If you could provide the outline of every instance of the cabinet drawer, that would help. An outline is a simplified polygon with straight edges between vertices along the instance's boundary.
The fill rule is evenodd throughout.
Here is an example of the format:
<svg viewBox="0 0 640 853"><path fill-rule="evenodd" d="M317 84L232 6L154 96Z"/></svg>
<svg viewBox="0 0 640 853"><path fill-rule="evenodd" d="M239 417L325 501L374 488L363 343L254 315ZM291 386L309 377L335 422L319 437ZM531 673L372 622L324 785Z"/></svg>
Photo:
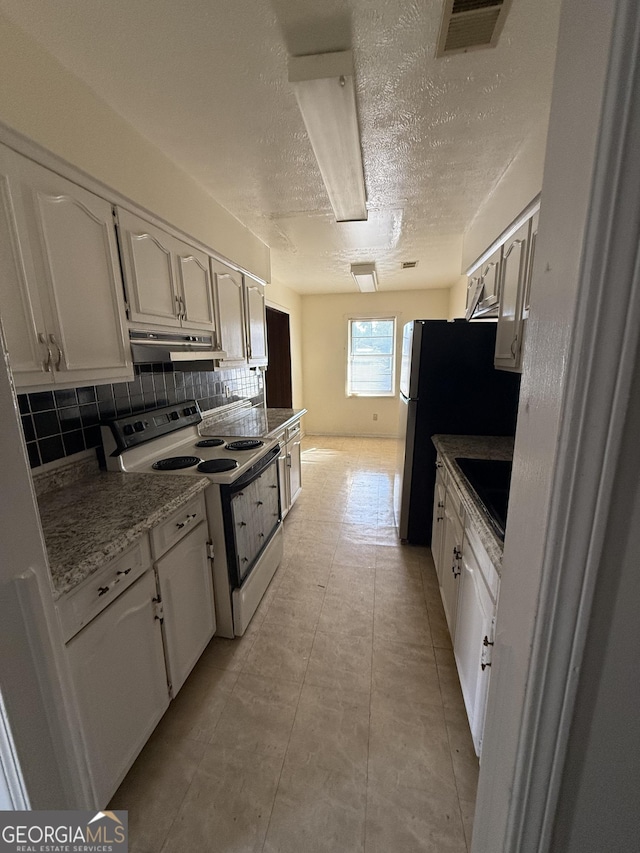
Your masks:
<svg viewBox="0 0 640 853"><path fill-rule="evenodd" d="M144 536L124 552L85 580L78 588L62 598L56 603L65 642L72 638L79 630L87 624L136 580L145 571L151 566L151 557L148 539Z"/></svg>
<svg viewBox="0 0 640 853"><path fill-rule="evenodd" d="M301 431L301 424L299 420L293 424L288 427L286 431L286 441L288 442L297 436L299 436Z"/></svg>
<svg viewBox="0 0 640 853"><path fill-rule="evenodd" d="M153 558L157 559L206 518L205 504L203 494L201 493L177 510L170 516L150 531Z"/></svg>

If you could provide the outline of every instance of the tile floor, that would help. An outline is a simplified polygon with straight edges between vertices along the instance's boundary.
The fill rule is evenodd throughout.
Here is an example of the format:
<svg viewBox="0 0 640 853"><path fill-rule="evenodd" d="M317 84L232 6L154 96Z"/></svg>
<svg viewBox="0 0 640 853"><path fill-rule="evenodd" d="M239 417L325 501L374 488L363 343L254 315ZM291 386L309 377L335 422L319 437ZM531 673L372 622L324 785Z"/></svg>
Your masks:
<svg viewBox="0 0 640 853"><path fill-rule="evenodd" d="M478 771L429 549L399 545L392 509L396 441L390 440L307 436L303 442L303 493L285 521L285 557L245 636L234 641L214 638L109 805L129 810L131 853L411 853L466 853L469 847Z"/></svg>

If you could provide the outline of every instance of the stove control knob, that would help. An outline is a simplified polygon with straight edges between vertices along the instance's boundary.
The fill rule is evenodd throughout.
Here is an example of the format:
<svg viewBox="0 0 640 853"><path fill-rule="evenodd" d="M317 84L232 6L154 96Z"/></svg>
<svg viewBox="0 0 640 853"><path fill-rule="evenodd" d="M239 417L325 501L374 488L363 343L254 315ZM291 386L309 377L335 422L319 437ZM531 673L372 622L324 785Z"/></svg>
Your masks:
<svg viewBox="0 0 640 853"><path fill-rule="evenodd" d="M175 420L174 421L179 419L179 414L177 411L173 411L170 415L171 420Z"/></svg>
<svg viewBox="0 0 640 853"><path fill-rule="evenodd" d="M138 421L134 423L134 429L136 432L140 432L144 431L146 427L144 423L142 421Z"/></svg>
<svg viewBox="0 0 640 853"><path fill-rule="evenodd" d="M127 436L132 435L134 432L134 428L133 424L128 423L123 426L123 434Z"/></svg>
<svg viewBox="0 0 640 853"><path fill-rule="evenodd" d="M189 416L192 413L191 408L192 407L186 407L183 411L183 415L185 416Z"/></svg>

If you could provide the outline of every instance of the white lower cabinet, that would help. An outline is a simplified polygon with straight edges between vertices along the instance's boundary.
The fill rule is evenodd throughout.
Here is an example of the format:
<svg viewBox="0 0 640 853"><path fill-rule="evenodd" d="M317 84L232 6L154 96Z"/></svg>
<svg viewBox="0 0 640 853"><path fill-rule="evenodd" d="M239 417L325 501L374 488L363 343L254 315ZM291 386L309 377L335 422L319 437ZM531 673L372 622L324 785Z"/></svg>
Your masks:
<svg viewBox="0 0 640 853"><path fill-rule="evenodd" d="M463 530L462 521L455 510L455 500L446 499L444 514L444 528L442 544L442 572L439 580L440 592L448 628L452 639L455 637L459 581L461 570L461 561L463 542Z"/></svg>
<svg viewBox="0 0 640 853"><path fill-rule="evenodd" d="M491 661L491 650L493 646L496 602L491 596L479 563L484 562L484 570L496 572L491 564L487 565L488 559L479 560L467 541L463 550L454 647L454 653L475 750L479 757L481 752Z"/></svg>
<svg viewBox="0 0 640 853"><path fill-rule="evenodd" d="M215 620L211 566L207 553L208 531L206 524L201 523L155 563L163 614L163 630L167 668L172 696L176 695L215 632Z"/></svg>
<svg viewBox="0 0 640 853"><path fill-rule="evenodd" d="M432 547L443 607L453 646L455 659L476 754L480 756L481 752L489 682L499 584L498 572L484 549L469 517L463 512L460 494L450 478L438 469L434 494L434 513Z"/></svg>
<svg viewBox="0 0 640 853"><path fill-rule="evenodd" d="M442 462L438 461L436 464L437 468L434 495L434 508L432 520L432 529L431 550L439 584L441 583L443 567L443 551L445 512L446 482L444 470Z"/></svg>
<svg viewBox="0 0 640 853"><path fill-rule="evenodd" d="M151 530L151 550L146 535L56 603L69 659L95 808L105 807L174 697L185 681L215 631L215 614L208 531L203 494L199 494Z"/></svg>
<svg viewBox="0 0 640 853"><path fill-rule="evenodd" d="M281 433L278 439L281 448L278 460L278 473L280 488L281 511L283 519L289 511L302 490L301 441L301 422L297 420Z"/></svg>
<svg viewBox="0 0 640 853"><path fill-rule="evenodd" d="M82 735L96 807L104 807L123 778L167 708L169 699L161 627L155 611L156 581L153 571L148 570L84 628L66 645L81 722Z"/></svg>

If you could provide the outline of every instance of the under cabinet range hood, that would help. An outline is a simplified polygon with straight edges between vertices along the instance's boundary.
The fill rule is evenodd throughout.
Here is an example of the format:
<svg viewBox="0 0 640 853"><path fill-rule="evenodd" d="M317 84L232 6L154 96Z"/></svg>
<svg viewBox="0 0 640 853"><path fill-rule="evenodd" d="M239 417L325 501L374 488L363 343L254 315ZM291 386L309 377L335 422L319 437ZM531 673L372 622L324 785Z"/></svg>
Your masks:
<svg viewBox="0 0 640 853"><path fill-rule="evenodd" d="M168 332L155 332L140 330L130 330L129 334L131 346L132 358L134 363L172 363L177 370L209 369L207 362L212 363L226 357L226 352L214 348L213 335L203 335Z"/></svg>

